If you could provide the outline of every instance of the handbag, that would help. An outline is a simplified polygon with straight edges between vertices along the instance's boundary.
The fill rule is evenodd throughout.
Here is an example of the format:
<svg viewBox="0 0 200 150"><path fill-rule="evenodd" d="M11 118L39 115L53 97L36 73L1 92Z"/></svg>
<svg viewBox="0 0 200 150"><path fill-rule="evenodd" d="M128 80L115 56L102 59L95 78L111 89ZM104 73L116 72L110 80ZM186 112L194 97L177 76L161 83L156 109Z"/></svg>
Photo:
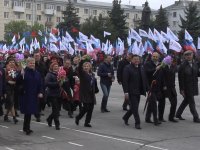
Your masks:
<svg viewBox="0 0 200 150"><path fill-rule="evenodd" d="M61 87L60 97L64 100L69 100L69 97L66 91L62 88Z"/></svg>
<svg viewBox="0 0 200 150"><path fill-rule="evenodd" d="M95 94L99 93L99 89L97 84L97 80L95 80Z"/></svg>

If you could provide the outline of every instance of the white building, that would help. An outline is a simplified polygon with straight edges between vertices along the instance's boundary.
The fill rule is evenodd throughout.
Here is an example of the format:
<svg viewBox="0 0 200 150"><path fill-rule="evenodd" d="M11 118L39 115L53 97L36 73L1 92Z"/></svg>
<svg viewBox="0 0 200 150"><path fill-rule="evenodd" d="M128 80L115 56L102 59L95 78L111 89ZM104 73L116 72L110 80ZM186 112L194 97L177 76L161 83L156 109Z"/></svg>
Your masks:
<svg viewBox="0 0 200 150"><path fill-rule="evenodd" d="M69 1L65 0L0 0L0 40L4 40L4 30L5 24L10 22L12 20L18 21L22 20L26 21L28 25L32 25L36 22L37 22L44 25L45 26L51 27L55 27L58 23L62 21L62 13L66 8L67 2ZM107 11L110 11L112 8L112 3L97 2L93 1L79 0L72 0L76 9L77 13L80 18L80 23L84 23L85 19L90 17L91 16L97 16L100 14L104 15L102 16L107 16ZM122 7L125 11L125 13L127 16L127 26L133 28L137 26L141 19L143 6L138 6L122 5Z"/></svg>
<svg viewBox="0 0 200 150"><path fill-rule="evenodd" d="M200 13L200 0L199 1L185 0L178 0L180 1L175 1L175 3L174 4L169 6L165 8L164 9L166 10L169 24L170 29L174 32L177 33L181 30L180 29L179 25L181 25L180 15L181 16L185 19L185 13L184 11L187 6L192 2L196 4L194 5L197 5L198 10Z"/></svg>

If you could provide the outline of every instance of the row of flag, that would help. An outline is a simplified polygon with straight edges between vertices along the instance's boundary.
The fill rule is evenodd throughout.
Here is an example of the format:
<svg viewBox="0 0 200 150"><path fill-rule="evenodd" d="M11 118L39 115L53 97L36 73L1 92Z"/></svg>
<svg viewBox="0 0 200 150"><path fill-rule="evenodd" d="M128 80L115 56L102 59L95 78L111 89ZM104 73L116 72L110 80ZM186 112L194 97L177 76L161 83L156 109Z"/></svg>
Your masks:
<svg viewBox="0 0 200 150"><path fill-rule="evenodd" d="M43 33L39 30L37 34L44 38L43 43L39 43L36 37L32 36L32 40L29 46L26 42L27 35L20 40L20 35L14 35L12 39L12 45L8 46L5 43L4 45L0 44L0 50L3 54L11 50L17 50L15 51L21 50L22 52L27 51L31 53L36 49L47 49L56 53L60 50L66 50L72 55L77 51L86 51L87 54L95 55L99 51L104 51L105 54L114 55L124 55L125 46L124 41L119 38L117 38L116 42L112 44L108 39L105 43L101 42L100 40L92 35L89 37L81 32L77 32L80 34L74 40L71 35L66 31L65 36L61 36L59 30L53 29L49 34L47 39L47 34ZM145 52L150 53L156 50L163 54L167 54L168 49L178 52L182 51L182 46L180 45L178 37L167 27L167 33L162 31L160 32L155 29L152 31L150 28L147 33L145 30L139 29L139 32L135 31L134 29L130 28L127 39L128 47L129 45L128 51L135 54L142 56ZM183 49L188 49L196 51L196 47L193 43L193 39L186 29L185 31L185 41L183 45ZM112 35L110 34L112 33L104 31L104 37ZM200 38L198 38L198 42L197 49L200 49ZM152 44L154 41L156 45L155 50L152 45ZM169 47L170 48L166 48L165 43L168 43Z"/></svg>

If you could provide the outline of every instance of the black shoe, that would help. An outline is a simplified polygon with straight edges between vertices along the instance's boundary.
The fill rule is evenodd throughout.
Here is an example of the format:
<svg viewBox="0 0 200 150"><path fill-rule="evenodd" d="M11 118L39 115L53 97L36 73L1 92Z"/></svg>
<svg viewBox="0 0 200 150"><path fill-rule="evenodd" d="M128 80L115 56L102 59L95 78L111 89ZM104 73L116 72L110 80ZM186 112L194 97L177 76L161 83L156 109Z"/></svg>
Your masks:
<svg viewBox="0 0 200 150"><path fill-rule="evenodd" d="M41 119L40 118L36 118L36 122L41 122Z"/></svg>
<svg viewBox="0 0 200 150"><path fill-rule="evenodd" d="M168 120L171 122L177 123L178 121L173 118Z"/></svg>
<svg viewBox="0 0 200 150"><path fill-rule="evenodd" d="M155 121L154 124L156 126L160 125L162 123L159 121Z"/></svg>
<svg viewBox="0 0 200 150"><path fill-rule="evenodd" d="M29 130L22 130L27 134L25 135L29 135L34 132L33 131L33 130L27 129Z"/></svg>
<svg viewBox="0 0 200 150"><path fill-rule="evenodd" d="M16 110L15 115L17 117L19 117L19 115Z"/></svg>
<svg viewBox="0 0 200 150"><path fill-rule="evenodd" d="M183 116L176 116L176 118L178 118L180 120L185 120L185 119L181 117Z"/></svg>
<svg viewBox="0 0 200 150"><path fill-rule="evenodd" d="M18 122L19 121L15 118L17 117L13 117L13 120L16 125Z"/></svg>
<svg viewBox="0 0 200 150"><path fill-rule="evenodd" d="M142 129L140 126L140 124L136 124L135 127L137 129Z"/></svg>
<svg viewBox="0 0 200 150"><path fill-rule="evenodd" d="M149 120L145 120L146 123L153 123L153 121Z"/></svg>
<svg viewBox="0 0 200 150"><path fill-rule="evenodd" d="M124 118L124 117L121 118L124 120L124 124L128 126L129 125L128 121L129 120Z"/></svg>
<svg viewBox="0 0 200 150"><path fill-rule="evenodd" d="M49 127L52 127L52 121L51 121L48 119L46 119L47 122Z"/></svg>
<svg viewBox="0 0 200 150"><path fill-rule="evenodd" d="M111 112L107 109L103 110L106 112Z"/></svg>
<svg viewBox="0 0 200 150"><path fill-rule="evenodd" d="M87 123L83 125L85 126L83 127L92 127L91 124Z"/></svg>
<svg viewBox="0 0 200 150"><path fill-rule="evenodd" d="M75 117L75 124L78 125L79 125L79 121L78 117Z"/></svg>
<svg viewBox="0 0 200 150"><path fill-rule="evenodd" d="M200 123L200 119L194 119L195 124L196 123Z"/></svg>
<svg viewBox="0 0 200 150"><path fill-rule="evenodd" d="M58 126L54 127L57 129L55 130L60 130L60 127Z"/></svg>
<svg viewBox="0 0 200 150"><path fill-rule="evenodd" d="M10 122L10 121L7 115L4 116L4 121L6 122Z"/></svg>
<svg viewBox="0 0 200 150"><path fill-rule="evenodd" d="M125 111L127 111L129 110L125 107L123 107L124 112Z"/></svg>
<svg viewBox="0 0 200 150"><path fill-rule="evenodd" d="M163 119L159 119L160 122L165 122L167 121Z"/></svg>

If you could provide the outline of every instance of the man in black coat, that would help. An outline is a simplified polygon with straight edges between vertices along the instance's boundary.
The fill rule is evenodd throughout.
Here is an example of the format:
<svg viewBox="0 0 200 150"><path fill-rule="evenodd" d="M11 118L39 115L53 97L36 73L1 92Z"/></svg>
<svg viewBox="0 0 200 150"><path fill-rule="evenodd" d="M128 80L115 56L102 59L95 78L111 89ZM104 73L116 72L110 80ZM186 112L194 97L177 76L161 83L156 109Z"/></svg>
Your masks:
<svg viewBox="0 0 200 150"><path fill-rule="evenodd" d="M146 74L148 81L149 87L151 87L151 95L149 99L148 105L147 106L147 110L145 120L148 123L153 123L150 118L151 118L151 114L153 114L154 124L157 125L161 124L160 120L164 122L164 119L162 118L164 111L165 103L165 99L163 98L162 91L162 82L159 67L160 67L160 63L159 61L160 55L156 52L154 52L150 61L146 62L144 66ZM159 117L157 115L157 102L158 100L158 105ZM159 120L157 119L159 118Z"/></svg>
<svg viewBox="0 0 200 150"><path fill-rule="evenodd" d="M6 82L5 81L5 73L4 69L0 66L0 116L4 115L3 114L3 110L2 106L3 104L3 100L5 97Z"/></svg>
<svg viewBox="0 0 200 150"><path fill-rule="evenodd" d="M125 67L125 66L129 65L132 58L132 55L134 54L130 53L129 54L128 53L126 57L125 55L125 58L120 61L118 65L117 74L117 80L120 85L122 85L123 91L124 91L123 76L123 71ZM128 101L124 99L124 102L122 106L123 108L123 110L127 110L128 102Z"/></svg>
<svg viewBox="0 0 200 150"><path fill-rule="evenodd" d="M162 77L163 83L163 89L164 97L169 99L171 105L170 110L169 117L169 121L174 122L178 122L178 121L174 119L177 105L177 95L175 85L175 80L177 68L176 64L174 60L171 60L168 65L166 65L162 68L161 69L161 75L163 78ZM163 116L162 117L163 119Z"/></svg>
<svg viewBox="0 0 200 150"><path fill-rule="evenodd" d="M128 124L128 120L132 114L134 114L133 115L135 119L135 128L137 129L141 129L140 124L140 119L139 115L138 110L140 99L140 95L146 95L147 88L147 84L145 75L143 67L140 64L140 57L137 55L133 55L133 57L130 64L126 66L123 72L123 77L124 91L126 100L128 100L130 105L130 108L123 117L124 122L126 125L130 125Z"/></svg>
<svg viewBox="0 0 200 150"><path fill-rule="evenodd" d="M188 50L189 51L184 52L184 56L185 60L184 61L180 66L178 74L179 82L180 93L184 98L184 99L177 111L176 116L178 118L181 120L184 120L181 115L188 104L191 112L193 116L193 121L197 123L200 123L198 112L197 112L195 103L194 96L198 95L198 84L199 68L197 64L197 63L194 62L193 55L194 55L192 51Z"/></svg>

